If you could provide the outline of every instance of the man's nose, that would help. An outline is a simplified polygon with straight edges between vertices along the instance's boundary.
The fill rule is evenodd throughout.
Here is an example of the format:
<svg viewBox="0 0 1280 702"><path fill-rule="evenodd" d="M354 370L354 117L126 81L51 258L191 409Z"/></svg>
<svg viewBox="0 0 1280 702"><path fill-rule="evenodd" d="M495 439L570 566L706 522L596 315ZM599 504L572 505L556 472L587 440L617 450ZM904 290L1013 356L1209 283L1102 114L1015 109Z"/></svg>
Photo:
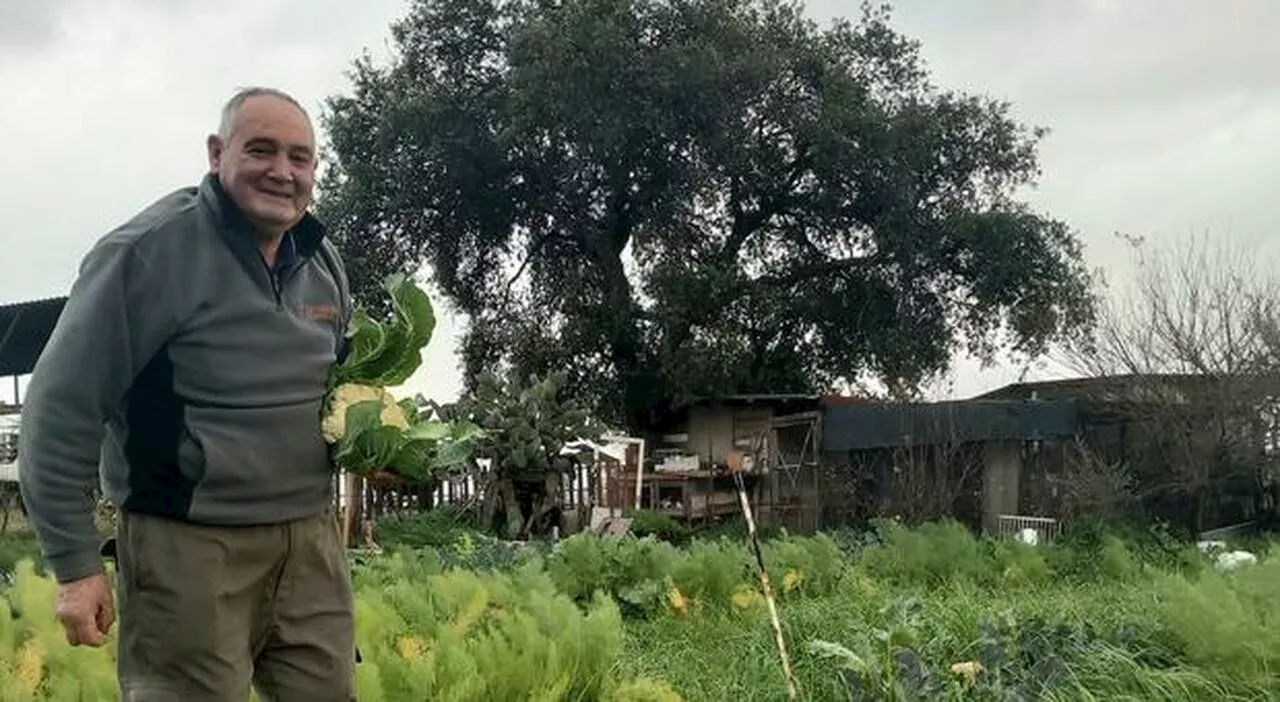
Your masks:
<svg viewBox="0 0 1280 702"><path fill-rule="evenodd" d="M293 172L288 158L278 158L272 160L271 164L267 172L267 176L275 180L284 181L293 181Z"/></svg>

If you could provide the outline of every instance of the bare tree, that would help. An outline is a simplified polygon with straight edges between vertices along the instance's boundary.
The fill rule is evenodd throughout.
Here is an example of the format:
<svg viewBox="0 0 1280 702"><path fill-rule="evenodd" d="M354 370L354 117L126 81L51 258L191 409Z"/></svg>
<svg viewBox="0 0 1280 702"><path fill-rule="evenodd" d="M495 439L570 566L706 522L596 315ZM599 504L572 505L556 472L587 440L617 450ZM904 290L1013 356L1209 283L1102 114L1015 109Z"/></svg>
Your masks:
<svg viewBox="0 0 1280 702"><path fill-rule="evenodd" d="M981 489L984 466L981 444L960 440L952 413L944 412L924 418L916 428L925 436L915 437L891 452L893 476L889 510L909 524L945 518L953 518L976 525L981 521Z"/></svg>
<svg viewBox="0 0 1280 702"><path fill-rule="evenodd" d="M850 452L846 463L828 477L832 484L827 499L833 503L843 499L844 516L859 519L894 516L909 524L951 517L976 527L981 522L983 459L981 443L964 441L957 430L957 418L950 412L920 412L913 402L887 403L883 411L891 413L896 424L896 439L886 440L886 446Z"/></svg>
<svg viewBox="0 0 1280 702"><path fill-rule="evenodd" d="M1252 250L1203 237L1163 250L1150 250L1141 241L1132 241L1137 265L1132 290L1102 306L1094 334L1070 353L1069 363L1087 376L1108 376L1115 380L1089 398L1100 408L1118 414L1125 427L1123 445L1125 462L1133 469L1140 501L1161 516L1175 518L1197 532L1209 522L1252 517L1266 507L1263 498L1274 452L1267 452L1267 435L1273 433L1280 365L1277 349L1277 277Z"/></svg>
<svg viewBox="0 0 1280 702"><path fill-rule="evenodd" d="M1061 470L1049 475L1048 479L1053 488L1057 518L1070 520L1086 516L1108 520L1121 520L1132 513L1137 488L1132 469L1121 459L1116 459L1103 455L1086 441L1078 439L1063 443L1063 458Z"/></svg>
<svg viewBox="0 0 1280 702"><path fill-rule="evenodd" d="M1263 342L1265 354L1264 356L1266 364L1272 367L1280 367L1280 320L1279 302L1272 298L1264 305L1258 311L1256 324Z"/></svg>

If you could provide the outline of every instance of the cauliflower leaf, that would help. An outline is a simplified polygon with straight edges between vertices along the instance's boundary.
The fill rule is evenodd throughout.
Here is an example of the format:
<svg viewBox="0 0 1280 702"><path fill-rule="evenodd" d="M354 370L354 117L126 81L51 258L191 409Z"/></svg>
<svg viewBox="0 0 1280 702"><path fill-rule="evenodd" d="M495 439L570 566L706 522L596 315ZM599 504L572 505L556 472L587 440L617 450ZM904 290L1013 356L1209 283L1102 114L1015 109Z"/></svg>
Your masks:
<svg viewBox="0 0 1280 702"><path fill-rule="evenodd" d="M431 339L436 323L433 307L428 297L420 288L404 275L396 274L385 279L383 285L390 298L392 317L385 323L374 319L361 309L354 311L347 331L348 355L334 370L333 384L353 383L383 387L394 387L403 383L421 366L421 353Z"/></svg>
<svg viewBox="0 0 1280 702"><path fill-rule="evenodd" d="M403 443L401 427L383 423L382 418L384 406L379 400L365 400L345 407L345 431L335 445L334 460L345 468L355 472L371 472L386 468Z"/></svg>
<svg viewBox="0 0 1280 702"><path fill-rule="evenodd" d="M444 470L469 461L482 431L474 423L433 420L411 399L397 400L386 388L403 384L421 365L421 352L430 341L435 325L434 313L428 296L404 275L392 275L382 284L390 299L391 316L383 322L373 318L364 309L356 309L346 333L347 355L331 375L321 427L324 440L330 445L334 462L348 471L363 473L390 470L412 480L425 480Z"/></svg>

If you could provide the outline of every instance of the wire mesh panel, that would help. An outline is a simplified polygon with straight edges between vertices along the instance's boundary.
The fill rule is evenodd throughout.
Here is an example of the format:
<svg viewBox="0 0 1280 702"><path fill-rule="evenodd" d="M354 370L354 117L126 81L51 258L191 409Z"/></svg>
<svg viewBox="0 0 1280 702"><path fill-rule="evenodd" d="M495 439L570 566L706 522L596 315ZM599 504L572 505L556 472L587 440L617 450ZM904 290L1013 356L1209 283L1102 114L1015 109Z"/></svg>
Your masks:
<svg viewBox="0 0 1280 702"><path fill-rule="evenodd" d="M1061 525L1059 521L1053 518L1017 515L998 515L997 520L997 535L1001 538L1018 538L1029 542L1034 537L1034 543L1051 543L1061 535Z"/></svg>

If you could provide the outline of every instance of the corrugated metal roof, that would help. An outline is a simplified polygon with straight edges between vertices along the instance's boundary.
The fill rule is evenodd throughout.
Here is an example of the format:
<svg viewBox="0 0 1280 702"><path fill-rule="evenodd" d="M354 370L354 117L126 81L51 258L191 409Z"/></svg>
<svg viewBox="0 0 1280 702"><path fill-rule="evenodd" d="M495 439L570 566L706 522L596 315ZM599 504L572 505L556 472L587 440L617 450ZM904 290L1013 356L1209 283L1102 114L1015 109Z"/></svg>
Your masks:
<svg viewBox="0 0 1280 702"><path fill-rule="evenodd" d="M30 373L49 338L68 298L64 296L0 306L0 377L23 375Z"/></svg>
<svg viewBox="0 0 1280 702"><path fill-rule="evenodd" d="M765 404L769 405L792 404L831 405L868 403L873 401L866 398L844 395L828 394L780 393L742 393L714 396L697 396L688 400L683 406L711 405L720 404L730 405L749 404Z"/></svg>
<svg viewBox="0 0 1280 702"><path fill-rule="evenodd" d="M976 396L973 400L1003 400L1030 399L1033 395L1042 398L1075 397L1130 391L1137 387L1148 386L1154 383L1171 387L1190 387L1201 386L1213 382L1213 377L1200 374L1159 373L1155 374L1121 374L1077 377L1013 383Z"/></svg>
<svg viewBox="0 0 1280 702"><path fill-rule="evenodd" d="M52 296L48 297L25 301L0 304L0 315L12 310L55 303L60 305L66 302L66 296Z"/></svg>
<svg viewBox="0 0 1280 702"><path fill-rule="evenodd" d="M825 451L837 452L906 446L991 441L1015 441L1044 440L1073 436L1079 427L1079 409L1074 400L1037 400L1033 401L952 401L932 403L888 403L872 405L828 406L824 411L823 440Z"/></svg>
<svg viewBox="0 0 1280 702"><path fill-rule="evenodd" d="M759 403L803 401L815 402L821 399L821 395L811 394L769 393L761 393L755 394L744 393L740 394L729 394L714 396L700 396L692 399L690 404L725 403Z"/></svg>

